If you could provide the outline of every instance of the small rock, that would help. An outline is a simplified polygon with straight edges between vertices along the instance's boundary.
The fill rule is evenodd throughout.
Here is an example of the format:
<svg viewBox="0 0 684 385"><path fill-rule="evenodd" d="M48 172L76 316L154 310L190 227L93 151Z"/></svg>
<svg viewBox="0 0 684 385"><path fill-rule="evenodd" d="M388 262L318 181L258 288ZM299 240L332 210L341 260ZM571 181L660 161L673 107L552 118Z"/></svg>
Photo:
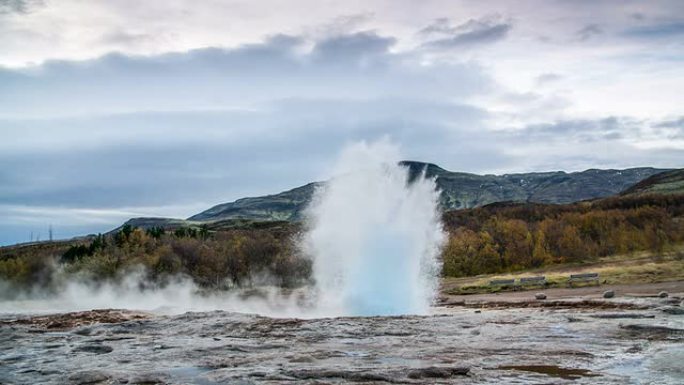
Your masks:
<svg viewBox="0 0 684 385"><path fill-rule="evenodd" d="M78 335L85 336L90 336L93 334L94 330L94 328L92 327L82 327L82 328L74 330L73 333Z"/></svg>
<svg viewBox="0 0 684 385"><path fill-rule="evenodd" d="M153 350L163 350L172 349L175 347L173 346L162 344L158 345L153 346Z"/></svg>
<svg viewBox="0 0 684 385"><path fill-rule="evenodd" d="M481 313L481 310L476 310L473 312L477 314Z"/></svg>
<svg viewBox="0 0 684 385"><path fill-rule="evenodd" d="M547 297L545 293L537 293L536 295L535 293L535 298L538 300L545 300Z"/></svg>
<svg viewBox="0 0 684 385"><path fill-rule="evenodd" d="M671 307L665 307L660 309L662 312L667 314L674 315L684 315L684 308L680 307L673 306Z"/></svg>
<svg viewBox="0 0 684 385"><path fill-rule="evenodd" d="M290 362L299 363L312 363L316 361L315 358L312 357L307 355L302 355L304 356L298 356L291 359L290 358Z"/></svg>
<svg viewBox="0 0 684 385"><path fill-rule="evenodd" d="M155 374L148 373L139 375L138 375L130 379L128 382L130 384L142 385L143 384L147 385L156 384L166 384L166 382L162 376Z"/></svg>
<svg viewBox="0 0 684 385"><path fill-rule="evenodd" d="M107 374L99 371L86 371L82 372L78 372L68 377L70 383L79 385L92 384L100 383L106 381L110 378Z"/></svg>
<svg viewBox="0 0 684 385"><path fill-rule="evenodd" d="M410 370L406 376L411 379L432 378L448 378L457 375L467 375L470 369L467 367L457 367L453 368L443 367L429 367L425 368L422 368Z"/></svg>
<svg viewBox="0 0 684 385"><path fill-rule="evenodd" d="M615 292L612 290L608 290L603 293L603 298L613 298L615 296Z"/></svg>
<svg viewBox="0 0 684 385"><path fill-rule="evenodd" d="M664 291L662 291L658 293L658 297L661 298L667 298L669 296L668 292Z"/></svg>
<svg viewBox="0 0 684 385"><path fill-rule="evenodd" d="M76 348L74 351L84 352L91 353L100 354L104 354L109 353L113 351L113 347L106 345L95 344L91 344L93 345L84 345Z"/></svg>

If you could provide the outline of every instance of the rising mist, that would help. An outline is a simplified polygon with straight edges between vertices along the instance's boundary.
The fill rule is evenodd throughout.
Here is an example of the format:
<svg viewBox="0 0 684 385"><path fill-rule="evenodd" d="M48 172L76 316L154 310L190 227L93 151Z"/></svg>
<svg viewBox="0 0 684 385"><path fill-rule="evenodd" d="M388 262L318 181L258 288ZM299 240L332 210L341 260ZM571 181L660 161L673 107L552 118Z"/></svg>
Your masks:
<svg viewBox="0 0 684 385"><path fill-rule="evenodd" d="M350 146L343 151L335 168L336 177L317 191L307 213L309 229L304 240L304 250L313 258L316 287L319 305L337 310L340 315L376 315L423 314L427 312L434 296L437 285L437 257L444 238L438 212L438 191L433 180L421 177L409 183L407 169L398 165L399 148L385 140L370 144L363 142Z"/></svg>

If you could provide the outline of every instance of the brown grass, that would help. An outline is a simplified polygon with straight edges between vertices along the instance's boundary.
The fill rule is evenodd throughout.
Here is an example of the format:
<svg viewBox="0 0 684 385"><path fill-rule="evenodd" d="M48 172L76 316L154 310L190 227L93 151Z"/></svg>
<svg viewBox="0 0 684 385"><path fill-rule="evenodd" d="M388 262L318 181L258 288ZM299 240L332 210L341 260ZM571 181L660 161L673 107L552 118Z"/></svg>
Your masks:
<svg viewBox="0 0 684 385"><path fill-rule="evenodd" d="M659 255L655 255L645 252L623 255L618 255L601 258L599 261L580 265L559 265L513 273L488 275L460 278L443 278L441 291L447 294L480 294L516 290L534 289L534 286L524 287L504 287L490 286L489 281L496 279L515 279L516 283L521 277L545 276L547 283L546 287L569 287L568 279L571 274L592 273L599 273L600 284L623 284L654 283L684 280L684 246L670 252ZM573 283L574 287L581 286L581 283ZM596 284L589 282L585 284Z"/></svg>

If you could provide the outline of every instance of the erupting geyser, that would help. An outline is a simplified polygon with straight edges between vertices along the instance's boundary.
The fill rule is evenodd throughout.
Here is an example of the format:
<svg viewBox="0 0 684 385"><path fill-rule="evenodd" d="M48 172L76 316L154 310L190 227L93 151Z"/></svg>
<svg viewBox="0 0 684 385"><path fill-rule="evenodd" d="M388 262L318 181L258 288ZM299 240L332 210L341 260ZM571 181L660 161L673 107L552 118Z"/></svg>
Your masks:
<svg viewBox="0 0 684 385"><path fill-rule="evenodd" d="M309 228L304 240L304 248L313 258L319 306L342 315L376 315L423 314L427 312L436 291L438 270L437 257L444 238L438 210L438 193L434 180L419 177L409 183L408 169L398 164L399 154L397 147L386 141L370 144L364 142L348 147L342 154L336 165L334 178L316 192L307 213Z"/></svg>

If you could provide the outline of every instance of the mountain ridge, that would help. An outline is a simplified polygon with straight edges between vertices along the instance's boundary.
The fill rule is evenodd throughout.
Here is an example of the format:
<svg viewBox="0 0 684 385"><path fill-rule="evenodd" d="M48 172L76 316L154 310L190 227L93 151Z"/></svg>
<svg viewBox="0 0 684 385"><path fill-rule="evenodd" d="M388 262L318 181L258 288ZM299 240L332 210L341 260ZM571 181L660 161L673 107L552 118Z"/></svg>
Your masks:
<svg viewBox="0 0 684 385"><path fill-rule="evenodd" d="M499 175L488 174L482 175L470 173L449 171L433 163L407 160L398 163L408 169L409 183L423 173L428 177L435 178L437 186L441 191L440 204L443 210L474 208L498 202L521 202L563 204L615 195L644 180L657 174L674 170L645 167L622 169L590 169L575 172L555 171L505 174ZM323 186L326 182L312 182L280 193L262 196L241 198L232 202L221 203L185 219L163 218L133 218L126 222L131 225L146 228L155 226L168 227L190 226L221 221L297 221L302 220L304 211L316 188Z"/></svg>

